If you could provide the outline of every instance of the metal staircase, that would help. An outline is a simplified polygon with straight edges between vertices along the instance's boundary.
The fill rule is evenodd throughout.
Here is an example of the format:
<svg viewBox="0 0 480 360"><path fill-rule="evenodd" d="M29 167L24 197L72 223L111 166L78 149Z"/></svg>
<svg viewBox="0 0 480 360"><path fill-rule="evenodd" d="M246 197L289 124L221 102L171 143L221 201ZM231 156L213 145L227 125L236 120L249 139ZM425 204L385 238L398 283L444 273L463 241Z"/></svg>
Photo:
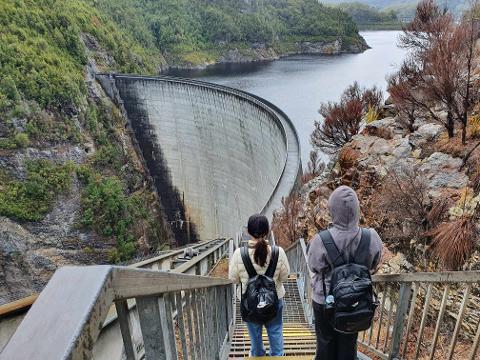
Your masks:
<svg viewBox="0 0 480 360"><path fill-rule="evenodd" d="M284 321L284 339L285 353L287 358L296 359L304 359L300 356L311 360L315 352L316 343L315 338L315 334L312 328L306 320L296 281L296 277L292 277L284 284L286 290L285 305L283 313ZM250 347L250 343L246 324L241 320L237 301L236 325L231 342L229 359L241 359L248 358ZM266 347L267 353L269 349L267 336L265 330L263 336Z"/></svg>

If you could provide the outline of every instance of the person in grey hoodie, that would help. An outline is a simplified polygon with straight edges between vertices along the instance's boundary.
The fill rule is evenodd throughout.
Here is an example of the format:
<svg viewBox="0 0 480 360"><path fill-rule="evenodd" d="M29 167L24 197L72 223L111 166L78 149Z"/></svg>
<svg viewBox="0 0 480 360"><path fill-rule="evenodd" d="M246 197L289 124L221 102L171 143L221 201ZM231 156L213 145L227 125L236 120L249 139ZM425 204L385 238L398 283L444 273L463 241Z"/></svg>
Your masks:
<svg viewBox="0 0 480 360"><path fill-rule="evenodd" d="M357 358L356 352L357 334L345 334L334 331L325 313L325 295L323 290L322 275L324 274L327 294L330 288L331 272L331 264L320 236L316 234L311 240L308 247L308 265L313 274L312 284L313 290L313 305L315 321L315 328L317 339L317 346L315 360L353 360ZM328 207L332 223L328 229L339 251L348 259L353 259L361 238L361 230L359 226L360 211L359 200L354 190L346 186L339 186L331 195L328 202ZM382 242L378 234L374 229L370 229L371 235L371 242L367 261L372 272L379 266L382 250Z"/></svg>

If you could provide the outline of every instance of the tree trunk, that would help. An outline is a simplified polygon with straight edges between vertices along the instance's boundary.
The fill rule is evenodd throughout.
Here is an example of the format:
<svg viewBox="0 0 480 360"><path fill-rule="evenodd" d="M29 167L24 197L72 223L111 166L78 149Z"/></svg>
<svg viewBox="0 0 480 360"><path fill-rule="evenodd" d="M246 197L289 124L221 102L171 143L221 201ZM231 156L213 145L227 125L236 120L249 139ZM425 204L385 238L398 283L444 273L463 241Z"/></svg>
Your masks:
<svg viewBox="0 0 480 360"><path fill-rule="evenodd" d="M448 136L449 138L453 138L454 136L454 120L451 112L448 112L447 115L447 122L446 127L448 132Z"/></svg>
<svg viewBox="0 0 480 360"><path fill-rule="evenodd" d="M462 144L465 145L466 143L466 137L467 127L467 123L468 122L464 121L462 123L463 127L462 125Z"/></svg>
<svg viewBox="0 0 480 360"><path fill-rule="evenodd" d="M410 133L414 133L415 132L414 125L416 119L414 115L409 115L408 127L408 131L409 129Z"/></svg>

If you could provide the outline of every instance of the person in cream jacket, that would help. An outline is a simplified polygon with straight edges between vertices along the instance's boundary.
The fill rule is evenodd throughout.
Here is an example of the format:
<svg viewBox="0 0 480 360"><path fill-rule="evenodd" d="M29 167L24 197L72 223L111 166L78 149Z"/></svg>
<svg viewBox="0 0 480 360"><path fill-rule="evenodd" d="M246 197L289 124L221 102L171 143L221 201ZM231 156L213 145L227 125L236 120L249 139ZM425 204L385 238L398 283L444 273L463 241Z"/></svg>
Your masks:
<svg viewBox="0 0 480 360"><path fill-rule="evenodd" d="M276 317L272 321L265 325L261 325L246 322L251 341L251 349L250 356L257 357L265 356L266 354L262 339L262 332L263 326L265 326L267 331L270 347L270 356L284 356L283 341L283 312L285 289L282 283L287 280L290 270L288 260L284 250L279 247L278 261L273 280L275 281L277 294L279 299L279 308ZM250 217L248 223L248 231L252 238L248 243L248 252L254 268L257 274L264 274L270 264L271 254L271 246L269 246L266 239L270 231L268 219L265 216L256 214ZM248 273L243 262L239 247L234 253L230 262L229 269L229 277L234 283L239 284L237 296L241 299L241 289L245 292L249 278Z"/></svg>

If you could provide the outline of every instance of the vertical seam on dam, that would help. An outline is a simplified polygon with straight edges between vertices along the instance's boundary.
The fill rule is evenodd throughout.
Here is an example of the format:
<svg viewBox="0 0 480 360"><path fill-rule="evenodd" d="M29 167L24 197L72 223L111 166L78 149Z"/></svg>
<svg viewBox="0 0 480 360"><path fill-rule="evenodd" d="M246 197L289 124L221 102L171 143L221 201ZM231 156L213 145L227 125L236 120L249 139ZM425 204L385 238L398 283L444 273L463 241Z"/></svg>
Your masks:
<svg viewBox="0 0 480 360"><path fill-rule="evenodd" d="M197 237L204 239L219 236L233 236L251 213L262 212L271 219L274 210L281 207L281 200L295 189L301 173L300 148L297 134L291 122L283 112L272 104L252 94L222 86L189 79L124 75L97 74L97 78L110 96L117 91L123 103L130 124L153 179L168 221L172 224L179 220L191 219L189 233L194 241ZM177 243L184 243L188 240L186 232L176 231Z"/></svg>

